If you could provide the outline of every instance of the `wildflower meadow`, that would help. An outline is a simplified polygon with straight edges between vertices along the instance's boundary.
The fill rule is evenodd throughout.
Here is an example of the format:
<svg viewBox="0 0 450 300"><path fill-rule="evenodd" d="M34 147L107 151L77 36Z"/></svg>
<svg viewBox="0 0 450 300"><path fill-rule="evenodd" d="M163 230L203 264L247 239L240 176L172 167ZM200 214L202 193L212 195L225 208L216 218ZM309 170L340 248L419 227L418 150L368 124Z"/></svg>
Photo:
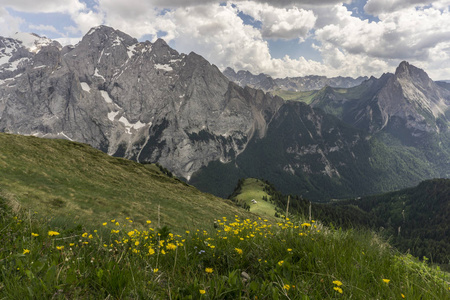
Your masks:
<svg viewBox="0 0 450 300"><path fill-rule="evenodd" d="M87 227L75 224L46 221L31 214L15 215L3 212L1 222L0 283L0 295L2 299L72 299L76 298L143 299L392 299L449 299L450 293L446 275L411 257L399 254L371 232L347 231L324 227L318 222L286 219L278 223L272 223L263 219L220 218L215 221L213 230L195 229L175 234L168 228L155 226L151 219L142 224L134 224L132 218L101 220L97 226Z"/></svg>

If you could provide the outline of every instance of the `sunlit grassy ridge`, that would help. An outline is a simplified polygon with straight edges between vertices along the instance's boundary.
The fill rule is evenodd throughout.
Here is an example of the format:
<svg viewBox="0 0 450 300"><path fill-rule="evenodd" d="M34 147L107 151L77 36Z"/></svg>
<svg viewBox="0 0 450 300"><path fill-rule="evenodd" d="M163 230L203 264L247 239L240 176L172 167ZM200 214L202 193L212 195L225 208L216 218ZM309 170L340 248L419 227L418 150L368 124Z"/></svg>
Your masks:
<svg viewBox="0 0 450 300"><path fill-rule="evenodd" d="M56 218L68 218L77 223L92 223L102 219L131 217L139 224L144 224L147 219L160 220L161 226L168 226L179 231L208 224L212 226L214 218L219 215L230 216L238 215L249 216L244 210L233 205L231 201L221 199L208 194L202 193L195 188L163 174L152 165L143 165L124 159L112 157L87 145L63 140L53 140L0 133L0 196L14 205L22 206L38 213Z"/></svg>
<svg viewBox="0 0 450 300"><path fill-rule="evenodd" d="M299 101L303 102L307 104L311 104L315 96L318 92L319 91L294 91L279 90L271 92L274 94L284 99L285 100L295 101Z"/></svg>
<svg viewBox="0 0 450 300"><path fill-rule="evenodd" d="M242 201L251 207L249 211L257 214L261 216L267 216L274 217L276 210L276 205L270 202L270 197L268 193L264 191L264 186L266 185L262 180L251 178L249 178L244 180L243 184L240 187L240 191L234 191L237 193L232 195L232 198L238 201ZM253 204L252 200L257 201Z"/></svg>
<svg viewBox="0 0 450 300"><path fill-rule="evenodd" d="M110 299L348 299L450 299L449 287L444 274L409 256L402 256L370 232L344 231L324 228L316 222L307 223L300 220L291 220L273 225L263 219L220 218L216 222L216 228L211 230L194 230L172 235L168 230L155 228L154 222L146 222L147 228L134 228L131 218L118 223L116 219L99 220L97 228L71 227L71 223L57 225L44 223L36 216L29 217L21 213L12 214L9 208L3 205L0 211L0 237L3 243L0 249L0 298L11 299L70 299L81 298Z"/></svg>

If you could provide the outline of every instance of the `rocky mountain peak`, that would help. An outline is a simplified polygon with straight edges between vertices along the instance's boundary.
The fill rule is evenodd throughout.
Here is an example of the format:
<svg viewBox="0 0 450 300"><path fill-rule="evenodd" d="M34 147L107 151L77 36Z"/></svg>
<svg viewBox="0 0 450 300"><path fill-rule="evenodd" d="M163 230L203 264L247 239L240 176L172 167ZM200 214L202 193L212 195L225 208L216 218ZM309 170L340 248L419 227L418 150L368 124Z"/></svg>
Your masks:
<svg viewBox="0 0 450 300"><path fill-rule="evenodd" d="M412 65L405 61L404 61L400 63L400 64L397 68L395 74L396 77L405 79L410 80L419 84L429 84L431 80L425 71Z"/></svg>
<svg viewBox="0 0 450 300"><path fill-rule="evenodd" d="M83 44L91 45L99 47L106 47L122 45L126 46L130 46L134 44L138 43L137 39L133 38L127 34L108 26L102 25L95 27L91 28L87 34L85 35L80 43Z"/></svg>
<svg viewBox="0 0 450 300"><path fill-rule="evenodd" d="M45 37L42 37L34 33L29 33L17 32L10 37L15 40L20 42L24 48L25 47L29 52L36 53L38 53L43 47L48 46L54 46L58 48L58 49L62 49L62 46L56 41L54 41Z"/></svg>
<svg viewBox="0 0 450 300"><path fill-rule="evenodd" d="M223 72L224 75L228 77L232 76L236 76L237 75L233 68L229 67L227 67Z"/></svg>
<svg viewBox="0 0 450 300"><path fill-rule="evenodd" d="M154 46L156 47L169 48L169 46L164 39L160 38L159 38L154 42Z"/></svg>
<svg viewBox="0 0 450 300"><path fill-rule="evenodd" d="M410 136L403 134L403 138L411 140L411 138L425 136L427 133L438 132L442 130L446 130L447 125L446 114L448 113L450 101L450 94L448 91L434 83L429 77L425 71L412 65L405 61L399 64L394 75L390 77L383 75L386 82L373 99L372 103L377 107L373 109L369 109L371 131L386 130L392 132L400 132L401 127L404 133L408 132ZM438 118L443 120L437 123Z"/></svg>

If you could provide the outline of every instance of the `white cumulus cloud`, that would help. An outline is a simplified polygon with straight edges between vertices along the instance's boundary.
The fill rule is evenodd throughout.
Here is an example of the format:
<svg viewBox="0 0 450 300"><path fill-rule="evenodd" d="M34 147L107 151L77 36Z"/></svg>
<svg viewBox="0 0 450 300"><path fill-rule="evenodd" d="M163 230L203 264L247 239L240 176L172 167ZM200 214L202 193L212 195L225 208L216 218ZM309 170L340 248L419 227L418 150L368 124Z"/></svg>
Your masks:
<svg viewBox="0 0 450 300"><path fill-rule="evenodd" d="M20 18L11 16L8 11L4 8L0 6L0 36L8 36L13 33L20 31L19 29L21 24L24 23L24 20Z"/></svg>
<svg viewBox="0 0 450 300"><path fill-rule="evenodd" d="M245 2L240 2L236 5L243 13L248 15L261 22L262 26L261 31L264 38L285 39L296 39L303 40L314 26L317 18L311 10L305 10L297 7L285 8L278 8L265 4L261 4L254 2L247 1Z"/></svg>

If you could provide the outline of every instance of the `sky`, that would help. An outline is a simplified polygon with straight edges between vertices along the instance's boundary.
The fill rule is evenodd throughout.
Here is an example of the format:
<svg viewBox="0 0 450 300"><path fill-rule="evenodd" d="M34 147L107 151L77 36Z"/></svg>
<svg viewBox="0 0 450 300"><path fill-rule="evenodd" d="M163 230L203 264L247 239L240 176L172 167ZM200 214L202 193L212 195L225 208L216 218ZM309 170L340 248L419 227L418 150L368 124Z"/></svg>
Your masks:
<svg viewBox="0 0 450 300"><path fill-rule="evenodd" d="M141 41L162 38L180 53L196 52L223 70L228 66L236 70L248 70L255 74L264 73L276 78L312 75L339 76L373 76L378 77L387 72L394 72L399 63L405 60L426 71L433 80L450 80L450 0L344 0L246 0L224 1L202 0L0 0L0 36L9 36L16 32L31 32L57 40L63 45L75 44L94 26L107 25L131 35Z"/></svg>

